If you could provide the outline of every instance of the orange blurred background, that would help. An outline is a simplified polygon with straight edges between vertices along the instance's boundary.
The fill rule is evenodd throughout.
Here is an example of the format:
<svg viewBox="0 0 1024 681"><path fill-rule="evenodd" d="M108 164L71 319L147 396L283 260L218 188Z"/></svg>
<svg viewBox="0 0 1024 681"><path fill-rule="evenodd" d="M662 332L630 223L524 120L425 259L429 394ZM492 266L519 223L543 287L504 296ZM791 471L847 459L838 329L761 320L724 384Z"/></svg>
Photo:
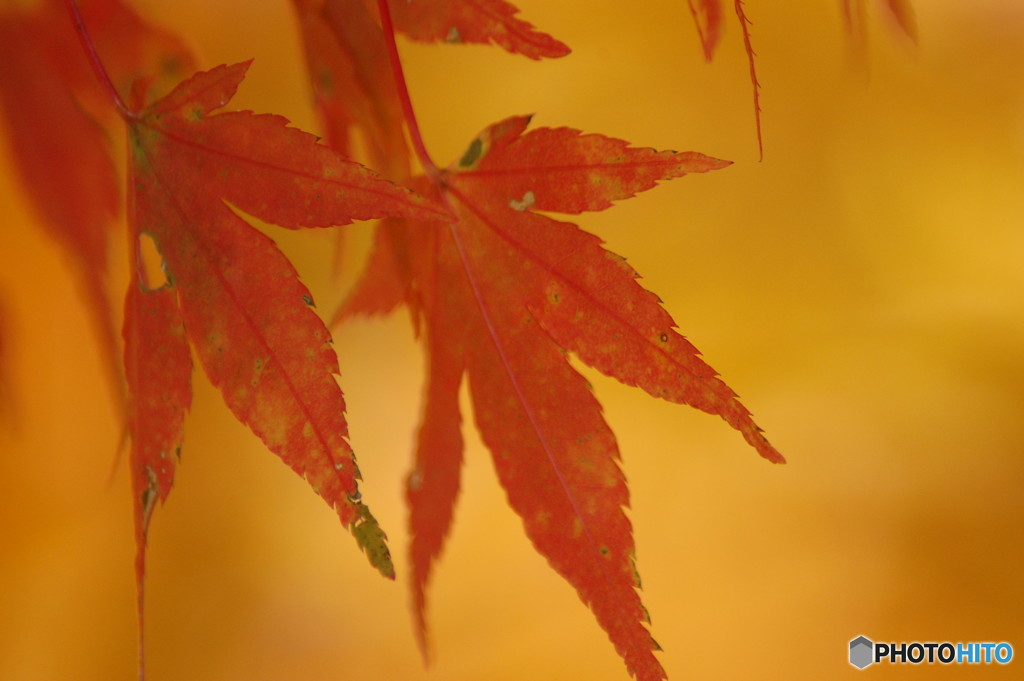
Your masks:
<svg viewBox="0 0 1024 681"><path fill-rule="evenodd" d="M688 336L738 393L790 464L769 466L718 418L662 402L587 370L621 446L631 489L643 595L670 679L806 679L922 674L910 665L859 672L847 664L847 642L861 633L877 641L1009 641L1024 656L1024 178L1024 6L1016 0L916 0L920 44L911 44L870 1L866 45L844 34L838 1L747 2L763 90L765 159L758 164L747 66L733 16L714 64L704 64L686 2L563 2L519 1L525 17L575 49L567 59L540 64L493 48L400 44L415 105L433 158L446 165L484 125L509 115L536 112L535 125L567 125L661 148L692 149L737 161L727 170L675 181L581 222L637 267ZM147 592L147 660L149 681L177 679L626 679L624 666L574 591L532 550L497 484L490 460L471 430L454 530L430 591L435 660L425 671L416 649L408 613L402 485L418 417L423 360L404 312L390 319L352 323L336 332L353 441L364 476L363 494L390 536L400 575L397 584L380 579L324 504L230 415L200 373L175 490L152 524ZM0 253L0 305L4 314L0 457L0 679L132 679L136 645L131 514L126 461L117 459L119 428L93 335L63 254L32 223L31 211L4 161L0 197L6 227ZM148 17L194 40L205 66L257 58L233 105L284 114L304 129L316 129L289 3L145 1ZM340 278L331 274L332 234L268 229L295 261L323 311L331 311L359 268L370 229L355 225ZM942 668L949 678L1019 678L1021 659L1004 668ZM124 246L114 244L113 299L124 290Z"/></svg>

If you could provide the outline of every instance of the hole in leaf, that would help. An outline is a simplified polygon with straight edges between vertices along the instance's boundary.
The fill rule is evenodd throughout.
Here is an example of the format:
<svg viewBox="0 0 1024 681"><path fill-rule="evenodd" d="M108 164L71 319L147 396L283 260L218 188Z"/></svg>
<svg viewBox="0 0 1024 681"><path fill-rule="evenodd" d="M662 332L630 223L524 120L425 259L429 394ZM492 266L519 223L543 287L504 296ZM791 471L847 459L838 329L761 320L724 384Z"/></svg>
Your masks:
<svg viewBox="0 0 1024 681"><path fill-rule="evenodd" d="M139 235L138 254L138 262L140 282L145 290L154 290L162 288L169 284L163 258L154 239L147 232Z"/></svg>

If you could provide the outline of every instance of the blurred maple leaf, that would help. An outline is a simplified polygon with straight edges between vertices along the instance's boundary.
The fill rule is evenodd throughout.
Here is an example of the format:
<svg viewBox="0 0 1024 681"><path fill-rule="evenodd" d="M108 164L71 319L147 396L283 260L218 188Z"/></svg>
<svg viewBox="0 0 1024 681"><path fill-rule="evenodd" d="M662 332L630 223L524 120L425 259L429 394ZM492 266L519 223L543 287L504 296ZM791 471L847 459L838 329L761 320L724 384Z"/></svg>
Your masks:
<svg viewBox="0 0 1024 681"><path fill-rule="evenodd" d="M720 0L687 0L700 40L705 59L711 62L723 31L723 14ZM734 0L734 11L740 24L753 93L753 101L759 153L763 158L763 140L761 120L760 87L756 71L755 56L750 31L751 21L747 18L743 0ZM889 14L898 27L912 40L916 40L916 24L910 0L881 0ZM848 32L856 38L861 37L865 0L839 0Z"/></svg>
<svg viewBox="0 0 1024 681"><path fill-rule="evenodd" d="M916 41L917 37L916 21L913 8L909 0L880 0L891 20L900 31L911 40ZM842 14L847 30L855 40L862 41L864 33L865 0L841 0Z"/></svg>
<svg viewBox="0 0 1024 681"><path fill-rule="evenodd" d="M114 121L109 102L79 51L67 48L78 42L63 4L57 0L45 0L26 10L7 9L0 12L0 115L6 122L13 159L28 196L46 229L74 260L100 339L112 384L119 391L123 385L117 358L116 325L106 289L109 231L118 214L121 201L118 178L111 157L109 127ZM95 45L111 57L107 65L113 84L126 93L138 78L146 77L152 89L177 80L192 68L192 56L179 40L148 25L133 11L116 0L91 0L82 3L82 12L92 28Z"/></svg>

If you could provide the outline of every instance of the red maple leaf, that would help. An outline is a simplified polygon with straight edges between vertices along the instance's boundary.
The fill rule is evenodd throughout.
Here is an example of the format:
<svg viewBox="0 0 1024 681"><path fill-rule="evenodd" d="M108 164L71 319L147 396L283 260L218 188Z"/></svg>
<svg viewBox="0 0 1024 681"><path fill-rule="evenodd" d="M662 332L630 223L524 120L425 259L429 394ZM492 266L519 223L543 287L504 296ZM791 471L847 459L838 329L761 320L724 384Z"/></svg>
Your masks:
<svg viewBox="0 0 1024 681"><path fill-rule="evenodd" d="M567 351L600 371L657 396L721 416L770 461L783 462L734 395L683 336L653 294L642 288L624 259L603 249L599 240L570 223L560 222L535 211L570 213L601 210L669 178L722 168L729 163L699 154L632 148L622 141L565 128L526 130L530 117L512 117L482 131L459 161L418 187L444 201L458 220L430 227L393 220L382 229L367 274L341 310L341 315L387 311L402 298L409 304L429 350L428 384L414 467L406 484L411 511L413 590L421 645L425 643L425 587L449 529L458 490L462 450L458 393L463 374L468 378L476 423L491 452L501 483L535 547L574 587L593 612L632 672L642 679L661 679L665 674L651 652L657 648L644 625L648 618L639 598L630 523L623 512L629 501L616 442L586 381L567 363Z"/></svg>
<svg viewBox="0 0 1024 681"><path fill-rule="evenodd" d="M190 392L189 342L211 382L219 388L228 407L332 507L380 572L394 576L384 535L360 498L358 469L347 439L344 399L335 378L339 368L327 329L312 308L313 301L291 265L267 236L247 224L238 211L290 228L331 226L373 217L398 216L432 219L444 218L445 212L317 143L314 136L289 127L282 117L241 111L212 113L227 104L244 76L248 62L199 73L144 110L128 117L131 157L130 220L134 237L151 236L162 256L167 282L150 282L136 271L126 302L125 357L131 399L132 465L136 512L137 574L141 589L148 524L156 502L166 499L172 484Z"/></svg>

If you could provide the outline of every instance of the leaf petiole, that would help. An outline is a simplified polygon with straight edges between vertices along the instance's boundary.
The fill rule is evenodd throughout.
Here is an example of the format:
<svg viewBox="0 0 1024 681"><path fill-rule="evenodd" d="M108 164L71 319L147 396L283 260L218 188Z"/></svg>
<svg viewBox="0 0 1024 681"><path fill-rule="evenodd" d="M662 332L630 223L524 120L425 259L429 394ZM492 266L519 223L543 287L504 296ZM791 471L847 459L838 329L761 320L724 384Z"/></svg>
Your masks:
<svg viewBox="0 0 1024 681"><path fill-rule="evenodd" d="M407 127L414 149L427 177L436 182L441 172L431 158L425 146L412 105L398 52L395 36L395 31L387 0L378 0L379 12L390 63Z"/></svg>
<svg viewBox="0 0 1024 681"><path fill-rule="evenodd" d="M120 116L127 121L139 119L139 114L128 107L125 103L110 77L99 56L84 22L80 9L76 0L65 0L65 5L92 69L100 85L107 93Z"/></svg>

